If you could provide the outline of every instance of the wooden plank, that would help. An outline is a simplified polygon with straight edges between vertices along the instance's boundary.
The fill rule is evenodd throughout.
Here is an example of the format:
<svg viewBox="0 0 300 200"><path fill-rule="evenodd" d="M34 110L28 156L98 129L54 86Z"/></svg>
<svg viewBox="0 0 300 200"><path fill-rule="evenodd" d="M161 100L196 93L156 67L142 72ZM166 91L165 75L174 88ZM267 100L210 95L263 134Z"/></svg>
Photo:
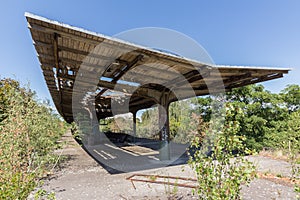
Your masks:
<svg viewBox="0 0 300 200"><path fill-rule="evenodd" d="M115 61L115 58L110 57L94 53L93 51L87 51L79 50L75 48L70 48L63 45L58 45L58 49L59 51L63 51L72 53L77 54L84 56L89 56L89 57L103 60L112 62ZM50 43L48 43L37 41L36 40L35 45L36 47L40 47L44 48L53 49L53 45ZM40 52L43 54L44 54L44 52Z"/></svg>
<svg viewBox="0 0 300 200"><path fill-rule="evenodd" d="M282 73L274 73L276 74L271 74L260 77L255 78L254 76L254 78L249 80L243 81L240 83L226 86L226 89L228 89L240 87L248 85L257 83L266 81L275 79L284 77Z"/></svg>
<svg viewBox="0 0 300 200"><path fill-rule="evenodd" d="M165 63L172 64L173 66L177 66L179 65L186 68L191 69L195 69L195 66L199 68L205 67L205 65L188 61L187 60L161 53L147 49L137 49L137 47L119 43L114 41L112 43L104 38L98 39L101 40L101 45L107 46L108 47L112 47L128 51L136 51L141 54L141 53L145 53L147 55L152 57L150 59L149 57L149 62L158 61L162 61ZM57 33L64 37L76 39L77 41L87 42L98 46L99 42L95 42L95 40L91 40L87 38L83 38L79 36L74 35L64 32L59 31L48 27L43 27L37 26L34 24L30 24L31 26L30 28L35 30L37 31L49 33Z"/></svg>

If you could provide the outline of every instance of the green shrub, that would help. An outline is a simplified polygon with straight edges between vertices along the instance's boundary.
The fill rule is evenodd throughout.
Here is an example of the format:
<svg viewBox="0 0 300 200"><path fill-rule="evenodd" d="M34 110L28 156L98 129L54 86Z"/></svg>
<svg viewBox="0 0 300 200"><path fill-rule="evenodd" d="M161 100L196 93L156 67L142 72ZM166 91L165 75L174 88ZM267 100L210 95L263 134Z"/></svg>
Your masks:
<svg viewBox="0 0 300 200"><path fill-rule="evenodd" d="M1 115L0 122L0 199L26 199L29 194L35 187L39 178L45 175L47 171L56 161L57 157L53 154L53 150L59 147L57 141L65 130L65 125L57 116L52 113L49 105L39 103L34 97L34 93L28 89L20 87L19 82L9 79L2 79L0 82L0 96L1 106L0 111Z"/></svg>
<svg viewBox="0 0 300 200"><path fill-rule="evenodd" d="M244 136L238 136L237 134L240 128L237 119L242 113L240 108L234 108L229 103L226 107L226 119L222 128L222 120L214 121L212 125L213 128L204 130L205 134L205 138L196 137L192 145L196 150L195 154L191 155L189 163L195 172L198 180L198 184L197 193L200 199L240 199L241 185L250 183L250 182L255 175L255 166L242 155L252 153L245 147L244 143L246 139ZM207 127L206 125L201 127Z"/></svg>

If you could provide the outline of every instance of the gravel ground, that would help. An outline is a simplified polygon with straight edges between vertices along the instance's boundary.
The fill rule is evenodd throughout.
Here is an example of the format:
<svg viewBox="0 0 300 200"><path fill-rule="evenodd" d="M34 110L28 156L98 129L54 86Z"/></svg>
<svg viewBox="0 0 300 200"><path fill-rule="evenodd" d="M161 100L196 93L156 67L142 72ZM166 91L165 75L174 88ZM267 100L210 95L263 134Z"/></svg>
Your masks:
<svg viewBox="0 0 300 200"><path fill-rule="evenodd" d="M156 200L161 199L197 199L197 197L191 195L192 190L187 188L168 186L160 184L137 182L133 184L125 179L135 173L144 174L168 175L183 177L193 177L193 173L188 165L181 165L156 169L147 170L136 172L111 175L95 161L74 141L69 132L64 139L68 145L63 149L62 154L68 157L67 161L63 163L51 177L45 180L45 183L42 188L48 192L54 192L57 199L67 200L96 199L102 200L111 199L121 200L130 199L152 199ZM260 178L252 181L249 187L243 187L242 192L243 199L249 200L252 199L295 199L295 194L291 185L277 179ZM269 173L282 176L289 176L290 172L290 167L287 162L276 160L270 158L258 156L248 158L257 164L259 173ZM34 199L32 195L27 199Z"/></svg>

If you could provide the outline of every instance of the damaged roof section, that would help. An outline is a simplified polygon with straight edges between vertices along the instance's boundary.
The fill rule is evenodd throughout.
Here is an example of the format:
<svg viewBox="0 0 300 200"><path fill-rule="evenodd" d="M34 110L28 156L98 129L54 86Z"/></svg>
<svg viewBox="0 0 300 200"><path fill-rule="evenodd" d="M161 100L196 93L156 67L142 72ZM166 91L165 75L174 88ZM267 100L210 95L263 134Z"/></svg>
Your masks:
<svg viewBox="0 0 300 200"><path fill-rule="evenodd" d="M74 96L79 95L82 100L76 106L81 107L91 103L95 108L98 119L127 112L133 112L150 107L160 102L163 93L168 93L168 102L176 101L182 99L224 91L234 88L279 78L288 73L289 69L281 68L248 67L240 66L221 66L209 64L182 57L178 55L141 46L100 34L74 27L34 15L26 13L26 17L44 77L57 110L67 122L73 122ZM113 104L118 105L114 114L112 110ZM123 108L128 104L128 109Z"/></svg>

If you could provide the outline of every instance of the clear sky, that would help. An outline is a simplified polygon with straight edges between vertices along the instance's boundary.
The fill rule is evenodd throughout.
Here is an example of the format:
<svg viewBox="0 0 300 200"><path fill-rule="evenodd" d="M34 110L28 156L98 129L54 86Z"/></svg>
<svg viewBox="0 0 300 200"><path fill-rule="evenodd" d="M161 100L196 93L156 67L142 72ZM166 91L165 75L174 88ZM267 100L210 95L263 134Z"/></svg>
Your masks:
<svg viewBox="0 0 300 200"><path fill-rule="evenodd" d="M92 0L79 1L69 0L44 0L40 1L28 0L24 1L11 0L2 2L0 9L0 25L1 29L0 36L0 77L15 77L23 83L30 82L31 88L35 90L41 99L50 98L31 39L24 13L29 12L51 19L96 32L111 36L130 29L144 27L159 27L172 29L181 32L194 39L206 49L216 64L276 67L284 67L293 68L290 74L281 79L275 80L264 84L267 89L277 93L288 84L300 84L300 1L255 0L247 1L236 0L226 1L209 0L181 1L164 1L154 0L150 1Z"/></svg>

